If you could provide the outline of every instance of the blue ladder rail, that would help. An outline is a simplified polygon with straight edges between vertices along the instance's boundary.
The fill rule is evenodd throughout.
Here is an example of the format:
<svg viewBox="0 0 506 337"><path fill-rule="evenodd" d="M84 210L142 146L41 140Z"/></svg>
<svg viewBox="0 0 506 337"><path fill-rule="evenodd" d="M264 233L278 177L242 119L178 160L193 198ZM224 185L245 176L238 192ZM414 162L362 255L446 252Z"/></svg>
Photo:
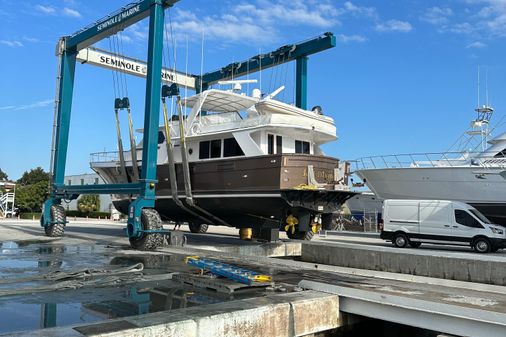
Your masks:
<svg viewBox="0 0 506 337"><path fill-rule="evenodd" d="M235 267L235 266L228 264L212 260L201 258L197 256L188 256L185 260L187 264L210 272L213 274L227 278L237 282L245 284L250 285L255 282L271 282L273 277L261 274L247 269Z"/></svg>

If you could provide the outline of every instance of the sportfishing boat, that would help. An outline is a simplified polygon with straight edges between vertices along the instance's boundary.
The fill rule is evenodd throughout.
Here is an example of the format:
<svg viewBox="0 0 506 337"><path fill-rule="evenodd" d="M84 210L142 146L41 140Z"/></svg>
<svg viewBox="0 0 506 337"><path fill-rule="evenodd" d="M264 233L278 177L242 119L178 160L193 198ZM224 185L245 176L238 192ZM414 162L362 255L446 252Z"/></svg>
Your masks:
<svg viewBox="0 0 506 337"><path fill-rule="evenodd" d="M495 109L487 104L475 109L478 116L471 124L471 128L464 135L462 143L469 148L472 141L478 139L477 144L472 151L451 151L443 153L433 153L411 154L367 157L356 159L357 168L356 173L379 199L424 199L461 201L469 204L476 208L494 223L506 225L506 132L490 140L489 122Z"/></svg>
<svg viewBox="0 0 506 337"><path fill-rule="evenodd" d="M273 99L284 87L267 96L262 96L259 89L253 89L251 96L241 92L241 81L232 81L232 90L210 89L185 99L166 96L173 104L164 103L165 123L159 130L158 145L156 209L163 218L178 222L188 222L193 232L205 232L208 225L225 225L240 228L285 228L290 238L309 239L319 227L330 227L331 215L349 198L355 195L348 187L349 164L324 155L320 145L337 140L334 119L324 115L320 107L315 107L310 111ZM119 152L98 153L92 154L91 167L108 183L121 183L138 179L142 155L142 142L133 142L130 151L124 151L120 141ZM131 195L114 195L113 200L114 206L126 215Z"/></svg>

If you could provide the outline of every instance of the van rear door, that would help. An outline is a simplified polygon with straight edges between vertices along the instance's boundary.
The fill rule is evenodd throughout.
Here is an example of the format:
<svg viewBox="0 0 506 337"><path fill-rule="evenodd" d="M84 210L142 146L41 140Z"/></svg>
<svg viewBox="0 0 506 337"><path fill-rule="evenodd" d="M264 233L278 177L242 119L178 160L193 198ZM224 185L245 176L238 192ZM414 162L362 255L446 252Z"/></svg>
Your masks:
<svg viewBox="0 0 506 337"><path fill-rule="evenodd" d="M420 230L421 238L436 240L442 237L448 237L452 236L452 226L453 222L451 217L452 207L450 202L446 201L421 201L419 205L420 223Z"/></svg>

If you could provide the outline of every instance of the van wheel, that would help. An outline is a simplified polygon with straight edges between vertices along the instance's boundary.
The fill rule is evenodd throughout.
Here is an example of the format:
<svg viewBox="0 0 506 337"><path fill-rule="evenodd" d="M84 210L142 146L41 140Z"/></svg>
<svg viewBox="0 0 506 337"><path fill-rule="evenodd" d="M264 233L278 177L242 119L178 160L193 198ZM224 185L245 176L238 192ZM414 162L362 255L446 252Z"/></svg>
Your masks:
<svg viewBox="0 0 506 337"><path fill-rule="evenodd" d="M403 233L397 233L394 238L394 244L396 247L403 248L407 246L408 244L408 237Z"/></svg>
<svg viewBox="0 0 506 337"><path fill-rule="evenodd" d="M409 244L412 248L419 248L421 246L421 242L414 242L410 241Z"/></svg>
<svg viewBox="0 0 506 337"><path fill-rule="evenodd" d="M473 246L474 250L479 253L489 253L491 250L491 245L489 240L485 238L478 238L474 240Z"/></svg>

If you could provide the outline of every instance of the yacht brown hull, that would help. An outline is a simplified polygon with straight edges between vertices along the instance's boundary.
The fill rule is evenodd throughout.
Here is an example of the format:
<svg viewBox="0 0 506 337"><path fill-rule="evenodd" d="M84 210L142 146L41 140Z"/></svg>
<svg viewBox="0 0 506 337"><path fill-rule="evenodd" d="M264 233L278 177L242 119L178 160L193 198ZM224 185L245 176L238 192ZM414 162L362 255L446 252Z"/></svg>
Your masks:
<svg viewBox="0 0 506 337"><path fill-rule="evenodd" d="M256 226L269 227L279 227L289 214L329 214L334 212L348 199L356 194L352 192L335 190L334 171L340 163L337 159L323 156L290 154L270 155L254 157L213 160L190 163L190 172L192 193L196 206L224 221L213 221L214 226L225 224L239 228ZM170 185L168 165L158 165L157 176L156 209L164 219L177 221L202 222L202 218L196 217L194 213L204 215L196 210L187 202L184 190L182 165L176 165L178 196L184 207L177 204L172 197ZM92 167L109 183L121 183L121 177L116 167L99 167ZM131 196L116 195L113 202L115 207L126 215ZM319 186L318 190L308 184L308 176L314 177Z"/></svg>

